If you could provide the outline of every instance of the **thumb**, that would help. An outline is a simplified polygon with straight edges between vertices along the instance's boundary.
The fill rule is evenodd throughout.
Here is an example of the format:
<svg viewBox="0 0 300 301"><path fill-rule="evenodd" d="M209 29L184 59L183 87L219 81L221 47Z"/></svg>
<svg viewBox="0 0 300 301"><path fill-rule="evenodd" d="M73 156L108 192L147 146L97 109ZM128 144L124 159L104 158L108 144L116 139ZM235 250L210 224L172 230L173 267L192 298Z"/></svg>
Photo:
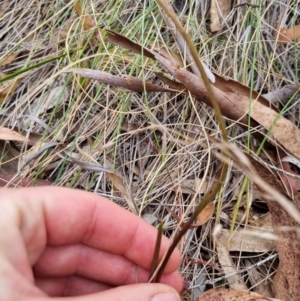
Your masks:
<svg viewBox="0 0 300 301"><path fill-rule="evenodd" d="M136 284L128 285L106 290L102 292L92 294L74 298L70 297L67 299L70 301L108 301L106 300L113 301L179 301L181 300L178 293L171 287L167 285L161 284L150 284ZM65 301L65 298L55 298L55 301ZM45 301L50 300L42 298L35 301Z"/></svg>
<svg viewBox="0 0 300 301"><path fill-rule="evenodd" d="M91 300L104 301L110 300L111 301L155 301L179 301L181 300L177 292L171 287L167 285L161 284L149 284L135 284L117 287L117 288L107 290L103 292L97 294L97 299L92 297ZM91 301L88 299L83 299L86 301Z"/></svg>

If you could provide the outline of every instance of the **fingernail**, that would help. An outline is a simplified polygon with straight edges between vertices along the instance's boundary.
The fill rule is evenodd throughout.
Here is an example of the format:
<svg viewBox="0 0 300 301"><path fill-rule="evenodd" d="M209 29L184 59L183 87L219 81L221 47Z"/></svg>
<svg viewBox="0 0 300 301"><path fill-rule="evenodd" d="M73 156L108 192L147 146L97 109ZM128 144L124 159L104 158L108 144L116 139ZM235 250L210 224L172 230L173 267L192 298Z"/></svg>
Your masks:
<svg viewBox="0 0 300 301"><path fill-rule="evenodd" d="M178 295L178 294L167 292L169 293L163 293L155 295L151 300L152 301L180 301L180 299Z"/></svg>

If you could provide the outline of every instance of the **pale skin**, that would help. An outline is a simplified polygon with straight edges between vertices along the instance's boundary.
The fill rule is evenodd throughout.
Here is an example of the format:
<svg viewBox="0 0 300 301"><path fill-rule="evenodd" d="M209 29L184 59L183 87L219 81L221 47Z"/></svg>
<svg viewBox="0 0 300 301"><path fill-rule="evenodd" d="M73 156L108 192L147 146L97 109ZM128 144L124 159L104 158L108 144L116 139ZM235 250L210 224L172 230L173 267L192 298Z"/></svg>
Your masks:
<svg viewBox="0 0 300 301"><path fill-rule="evenodd" d="M42 301L50 300L91 301L97 300L102 301L173 301L180 300L177 293L182 289L182 279L177 270L182 259L178 250L174 252L166 268L160 284L151 284L147 283L157 232L157 230L141 219L108 200L91 193L64 188L52 187L39 187L37 188L9 189L0 189L0 290L1 300L29 300ZM169 244L169 240L163 237L160 256L162 256Z"/></svg>

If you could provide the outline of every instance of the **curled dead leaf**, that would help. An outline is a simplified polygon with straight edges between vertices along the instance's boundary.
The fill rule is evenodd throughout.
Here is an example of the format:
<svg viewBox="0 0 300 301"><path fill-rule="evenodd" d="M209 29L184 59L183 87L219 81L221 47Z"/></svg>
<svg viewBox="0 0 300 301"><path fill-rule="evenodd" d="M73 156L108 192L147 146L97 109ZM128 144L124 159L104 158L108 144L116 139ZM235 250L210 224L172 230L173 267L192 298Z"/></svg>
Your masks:
<svg viewBox="0 0 300 301"><path fill-rule="evenodd" d="M75 10L78 15L79 16L80 16L84 15L82 20L82 23L84 30L89 30L96 26L96 22L90 17L92 16L85 15L84 14L81 3L78 0L75 5Z"/></svg>
<svg viewBox="0 0 300 301"><path fill-rule="evenodd" d="M195 223L190 226L189 228L191 229L196 228L204 224L209 221L213 214L215 210L215 206L214 203L209 203L200 213L197 218ZM167 210L172 216L172 217L176 219L176 220L181 226L182 228L185 224L185 223L181 221L181 217L177 216L168 206L165 206Z"/></svg>

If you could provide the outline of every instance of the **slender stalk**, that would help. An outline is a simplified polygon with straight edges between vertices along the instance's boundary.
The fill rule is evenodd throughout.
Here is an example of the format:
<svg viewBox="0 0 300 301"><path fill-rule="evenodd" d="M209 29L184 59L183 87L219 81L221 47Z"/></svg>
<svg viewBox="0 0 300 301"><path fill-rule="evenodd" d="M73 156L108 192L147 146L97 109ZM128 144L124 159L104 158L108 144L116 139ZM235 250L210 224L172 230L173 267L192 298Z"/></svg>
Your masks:
<svg viewBox="0 0 300 301"><path fill-rule="evenodd" d="M165 257L162 263L158 269L156 277L156 282L160 282L162 275L168 261L177 245L183 236L188 230L191 225L204 208L211 202L213 201L216 195L219 191L225 180L227 173L228 169L228 165L224 164L222 168L220 179L219 181L215 182L213 186L204 196L201 202L197 207L190 218L184 225L178 234L175 238L167 252Z"/></svg>
<svg viewBox="0 0 300 301"><path fill-rule="evenodd" d="M202 64L199 58L199 56L195 46L192 41L189 35L181 24L171 6L164 0L157 0L158 4L163 8L164 12L175 24L176 28L182 36L186 43L191 53L193 59L200 72L201 76L206 88L209 93L211 102L215 112L222 134L224 140L228 142L228 138L225 123L222 116L218 103L214 94L213 89L206 74Z"/></svg>
<svg viewBox="0 0 300 301"><path fill-rule="evenodd" d="M159 257L159 253L161 244L163 229L164 222L162 221L159 222L159 223L157 235L156 243L153 257L151 265L149 277L148 282L152 277L152 276L154 273L156 268L157 268Z"/></svg>
<svg viewBox="0 0 300 301"><path fill-rule="evenodd" d="M210 96L210 99L213 107L222 133L223 138L227 143L228 138L224 120L221 114L219 106L214 94L213 89L206 74L202 64L199 58L196 48L188 34L183 27L180 22L172 8L166 0L157 0L158 4L163 8L164 12L174 23L176 28L186 43L194 61L200 72L202 78L204 82L206 88ZM151 282L160 282L163 272L166 266L168 261L177 245L183 236L188 230L191 225L204 208L211 202L212 202L219 191L225 180L227 173L228 169L228 165L226 163L222 165L221 174L219 180L215 182L213 186L203 197L201 202L193 213L189 220L185 223L168 250L163 260L157 270L156 277L151 277Z"/></svg>
<svg viewBox="0 0 300 301"><path fill-rule="evenodd" d="M51 58L33 65L22 69L17 71L2 78L0 78L0 83L9 80L29 71L35 69L44 65L48 63L66 56L68 54L64 53L63 54Z"/></svg>

